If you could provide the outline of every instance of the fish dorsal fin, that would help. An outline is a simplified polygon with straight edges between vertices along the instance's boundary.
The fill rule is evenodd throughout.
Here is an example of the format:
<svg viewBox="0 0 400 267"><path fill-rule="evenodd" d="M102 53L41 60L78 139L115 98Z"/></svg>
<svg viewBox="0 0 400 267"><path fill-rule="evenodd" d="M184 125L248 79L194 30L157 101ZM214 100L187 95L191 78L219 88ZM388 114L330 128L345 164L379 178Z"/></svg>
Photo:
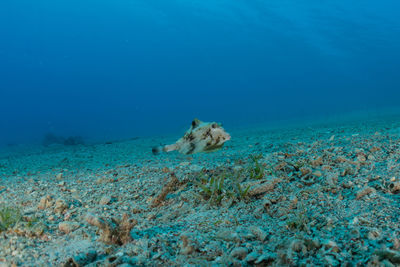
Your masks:
<svg viewBox="0 0 400 267"><path fill-rule="evenodd" d="M199 119L195 118L192 122L192 129L194 129L198 127L201 123L201 121Z"/></svg>

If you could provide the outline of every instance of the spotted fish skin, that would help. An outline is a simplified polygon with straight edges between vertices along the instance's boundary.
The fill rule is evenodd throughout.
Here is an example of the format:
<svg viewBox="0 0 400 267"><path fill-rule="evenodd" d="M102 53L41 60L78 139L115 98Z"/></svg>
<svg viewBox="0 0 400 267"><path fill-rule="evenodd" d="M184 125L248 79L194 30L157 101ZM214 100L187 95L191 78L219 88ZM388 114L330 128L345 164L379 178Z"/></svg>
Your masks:
<svg viewBox="0 0 400 267"><path fill-rule="evenodd" d="M215 151L223 147L224 143L230 140L231 136L227 133L221 125L215 122L203 122L197 119L194 119L189 130L185 134L182 138L179 139L176 143L169 145L163 147L153 148L153 153L157 154L162 151L167 152L175 151L176 150L181 153L186 155L198 153L203 152L210 152Z"/></svg>

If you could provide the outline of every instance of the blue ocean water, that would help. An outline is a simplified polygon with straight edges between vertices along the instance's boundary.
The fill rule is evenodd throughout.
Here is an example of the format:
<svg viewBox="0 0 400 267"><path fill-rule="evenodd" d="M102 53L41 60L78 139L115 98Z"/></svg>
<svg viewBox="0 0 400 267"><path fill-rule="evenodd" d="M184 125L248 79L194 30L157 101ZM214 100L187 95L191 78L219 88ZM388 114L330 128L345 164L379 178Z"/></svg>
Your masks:
<svg viewBox="0 0 400 267"><path fill-rule="evenodd" d="M121 138L179 132L186 129L193 118L223 122L226 128L310 116L322 116L359 110L368 110L399 106L400 92L400 15L400 2L392 0L376 1L295 1L283 0L261 1L201 0L183 1L137 0L99 1L1 0L0 5L0 144L38 142L48 131L62 136L81 135L89 139Z"/></svg>

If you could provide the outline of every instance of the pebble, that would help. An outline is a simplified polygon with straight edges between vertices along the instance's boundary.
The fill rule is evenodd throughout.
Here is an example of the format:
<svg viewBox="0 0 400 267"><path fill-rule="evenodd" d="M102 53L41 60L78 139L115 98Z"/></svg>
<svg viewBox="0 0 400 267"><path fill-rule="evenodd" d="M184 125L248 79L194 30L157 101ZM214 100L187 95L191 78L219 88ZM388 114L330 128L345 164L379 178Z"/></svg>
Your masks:
<svg viewBox="0 0 400 267"><path fill-rule="evenodd" d="M104 196L100 199L99 204L102 205L107 205L111 203L111 197L109 196Z"/></svg>
<svg viewBox="0 0 400 267"><path fill-rule="evenodd" d="M368 239L371 240L379 240L381 236L381 232L377 229L372 229L372 230L368 232Z"/></svg>
<svg viewBox="0 0 400 267"><path fill-rule="evenodd" d="M38 209L45 209L51 207L52 203L51 204L52 200L52 197L49 195L46 196L40 199L39 206L38 204Z"/></svg>
<svg viewBox="0 0 400 267"><path fill-rule="evenodd" d="M231 242L235 242L240 240L238 233L229 229L222 229L217 232L216 237L225 241Z"/></svg>
<svg viewBox="0 0 400 267"><path fill-rule="evenodd" d="M389 188L391 192L391 193L396 194L400 193L400 182L396 182L389 184Z"/></svg>
<svg viewBox="0 0 400 267"><path fill-rule="evenodd" d="M356 199L360 199L364 197L365 196L369 195L376 192L376 190L374 188L370 187L366 186L368 187L365 187L358 191L356 195Z"/></svg>
<svg viewBox="0 0 400 267"><path fill-rule="evenodd" d="M64 199L57 199L54 205L54 209L55 213L60 214L62 214L64 211L68 209L69 205L67 203Z"/></svg>
<svg viewBox="0 0 400 267"><path fill-rule="evenodd" d="M237 247L235 248L231 251L230 256L231 256L238 259L242 260L246 257L248 253L248 249L244 247Z"/></svg>
<svg viewBox="0 0 400 267"><path fill-rule="evenodd" d="M336 242L331 240L328 240L323 243L323 244L326 249L330 249L333 252L338 253L340 251L339 247Z"/></svg>
<svg viewBox="0 0 400 267"><path fill-rule="evenodd" d="M63 173L60 173L56 175L56 179L58 180L62 180L63 178Z"/></svg>
<svg viewBox="0 0 400 267"><path fill-rule="evenodd" d="M257 260L257 258L261 255L255 251L253 251L247 255L245 259L246 262L251 263Z"/></svg>
<svg viewBox="0 0 400 267"><path fill-rule="evenodd" d="M74 231L80 227L80 224L76 222L65 221L58 224L60 225L58 226L59 230L67 234L68 234Z"/></svg>
<svg viewBox="0 0 400 267"><path fill-rule="evenodd" d="M398 251L387 249L385 250L379 250L374 253L375 254L379 256L380 258L389 260L392 263L396 264L400 264L400 252Z"/></svg>
<svg viewBox="0 0 400 267"><path fill-rule="evenodd" d="M322 176L322 172L320 171L315 171L314 170L313 175L317 177L321 177Z"/></svg>
<svg viewBox="0 0 400 267"><path fill-rule="evenodd" d="M202 170L203 168L204 167L194 164L192 165L191 165L189 169L194 172L198 172Z"/></svg>
<svg viewBox="0 0 400 267"><path fill-rule="evenodd" d="M258 265L259 264L267 263L265 264L267 264L275 260L277 256L275 253L271 253L267 252L267 253L262 254L254 263Z"/></svg>
<svg viewBox="0 0 400 267"><path fill-rule="evenodd" d="M257 226L251 226L249 229L253 235L254 234L257 238L257 239L261 241L262 242L263 242L267 239L268 235L268 233L266 232L261 228Z"/></svg>
<svg viewBox="0 0 400 267"><path fill-rule="evenodd" d="M303 248L305 249L304 241L296 239L298 240L293 240L291 244L291 249L296 252L299 252L303 250Z"/></svg>

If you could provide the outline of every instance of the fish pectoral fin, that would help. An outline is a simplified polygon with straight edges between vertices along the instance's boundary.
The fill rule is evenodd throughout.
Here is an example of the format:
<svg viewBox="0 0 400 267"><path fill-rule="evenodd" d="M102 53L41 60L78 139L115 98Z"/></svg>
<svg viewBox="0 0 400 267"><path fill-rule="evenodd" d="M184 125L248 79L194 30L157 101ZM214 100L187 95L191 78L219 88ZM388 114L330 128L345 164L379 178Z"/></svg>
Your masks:
<svg viewBox="0 0 400 267"><path fill-rule="evenodd" d="M204 152L213 152L218 150L222 148L223 146L223 144L218 144L220 145L215 145L207 146L204 150Z"/></svg>

